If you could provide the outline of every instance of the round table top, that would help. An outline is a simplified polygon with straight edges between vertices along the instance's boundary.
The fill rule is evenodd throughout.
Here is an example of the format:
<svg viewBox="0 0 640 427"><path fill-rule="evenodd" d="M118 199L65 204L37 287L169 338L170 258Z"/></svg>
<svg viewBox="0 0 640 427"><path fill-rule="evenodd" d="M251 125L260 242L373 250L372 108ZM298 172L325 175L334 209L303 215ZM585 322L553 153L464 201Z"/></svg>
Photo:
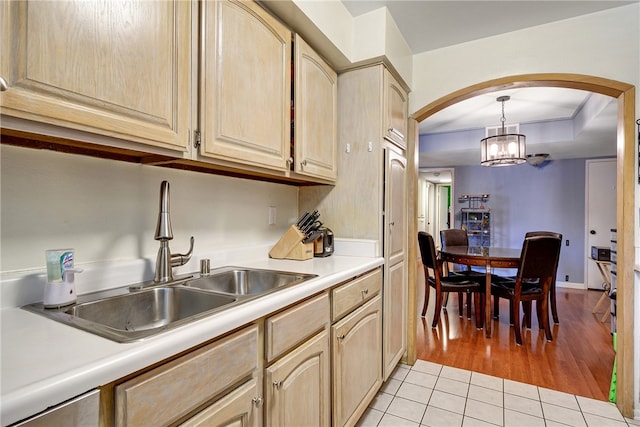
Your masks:
<svg viewBox="0 0 640 427"><path fill-rule="evenodd" d="M442 258L448 261L463 261L471 265L484 265L488 262L492 264L506 264L505 267L518 265L520 260L521 249L497 247L463 246L449 246L441 251Z"/></svg>

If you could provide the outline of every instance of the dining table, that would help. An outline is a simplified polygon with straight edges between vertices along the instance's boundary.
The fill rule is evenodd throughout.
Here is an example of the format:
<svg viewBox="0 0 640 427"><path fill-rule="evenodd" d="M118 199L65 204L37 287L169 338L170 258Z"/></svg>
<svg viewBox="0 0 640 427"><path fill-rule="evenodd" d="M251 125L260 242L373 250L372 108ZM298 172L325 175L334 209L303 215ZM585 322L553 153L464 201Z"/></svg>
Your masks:
<svg viewBox="0 0 640 427"><path fill-rule="evenodd" d="M486 278L484 327L486 337L491 337L492 312L491 311L491 292L492 268L518 268L520 264L521 249L489 246L448 246L444 249L441 249L440 255L443 262L447 262L472 266L476 266L485 267Z"/></svg>

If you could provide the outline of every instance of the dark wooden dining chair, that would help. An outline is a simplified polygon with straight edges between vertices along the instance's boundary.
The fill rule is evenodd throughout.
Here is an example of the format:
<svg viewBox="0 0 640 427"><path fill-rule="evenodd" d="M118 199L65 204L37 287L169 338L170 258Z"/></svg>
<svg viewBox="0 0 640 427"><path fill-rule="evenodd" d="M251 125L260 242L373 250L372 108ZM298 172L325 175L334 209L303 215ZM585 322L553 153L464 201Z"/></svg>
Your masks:
<svg viewBox="0 0 640 427"><path fill-rule="evenodd" d="M559 324L559 319L557 310L556 297L556 275L554 275L549 293L550 301L550 305L552 316L554 323ZM525 238L529 237L542 236L548 236L557 238L562 241L562 234L560 233L548 231L530 231L525 234ZM494 317L499 318L499 308L498 301L497 298L494 302ZM528 322L527 327L531 327L530 320L531 322L531 316L528 316ZM510 324L513 324L513 320L514 319L510 318ZM515 277L511 277L508 279L515 279ZM558 256L559 258L559 251ZM557 272L557 266L556 269Z"/></svg>
<svg viewBox="0 0 640 427"><path fill-rule="evenodd" d="M450 246L461 246L468 247L468 236L466 230L462 229L447 229L440 231L441 247L445 249ZM447 268L446 275L464 276L471 280L475 280L480 281L484 280L485 273L475 272L467 265L453 264ZM467 298L466 302L467 308L467 318L471 318L471 294L467 292ZM458 297L459 315L463 316L463 293L459 292Z"/></svg>
<svg viewBox="0 0 640 427"><path fill-rule="evenodd" d="M556 275L554 275L551 286L549 296L550 294L550 305L552 316L554 323L559 324L559 319L557 310L556 299ZM542 236L549 236L558 238L562 243L562 234L554 232L546 231L533 231L525 233L525 238L529 237ZM559 251L558 256L559 258Z"/></svg>
<svg viewBox="0 0 640 427"><path fill-rule="evenodd" d="M547 340L552 341L552 336L549 319L548 309L549 295L551 284L556 273L561 245L561 239L553 236L533 236L524 239L520 257L520 265L515 279L504 278L492 280L491 293L495 298L504 298L510 300L510 316L513 322L516 343L522 345L522 339L520 317L520 307L521 303L529 307L528 314L525 306L525 324L530 324L531 311L530 307L531 301L536 301L536 309L540 328L544 329Z"/></svg>
<svg viewBox="0 0 640 427"><path fill-rule="evenodd" d="M423 308L421 316L425 316L429 301L430 289L432 286L435 290L435 307L432 327L435 328L439 323L444 293L448 292L473 294L476 318L476 324L477 328L482 328L484 319L483 314L484 310L480 308L484 306L485 288L484 281L473 281L464 276L448 276L443 274L443 266L442 260L438 259L433 238L429 233L423 232L418 232L418 240L421 256L425 277L425 296ZM433 275L429 274L432 270Z"/></svg>

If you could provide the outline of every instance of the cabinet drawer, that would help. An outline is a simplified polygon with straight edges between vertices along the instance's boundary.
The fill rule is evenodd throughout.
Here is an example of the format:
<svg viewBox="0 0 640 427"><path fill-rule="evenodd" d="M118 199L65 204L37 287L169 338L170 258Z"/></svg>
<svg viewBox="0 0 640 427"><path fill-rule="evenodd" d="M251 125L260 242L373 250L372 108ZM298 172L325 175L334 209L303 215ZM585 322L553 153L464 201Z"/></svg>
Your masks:
<svg viewBox="0 0 640 427"><path fill-rule="evenodd" d="M302 342L326 326L329 322L329 298L327 293L323 294L298 304L280 313L266 319L265 325L266 335L266 355L267 361L270 361Z"/></svg>
<svg viewBox="0 0 640 427"><path fill-rule="evenodd" d="M135 425L166 425L176 421L219 393L250 374L258 367L258 327L254 325L167 363L115 387L116 426Z"/></svg>
<svg viewBox="0 0 640 427"><path fill-rule="evenodd" d="M382 285L382 273L379 268L371 273L347 283L332 290L332 321L336 321L349 312L358 306L363 302L373 297L381 291Z"/></svg>

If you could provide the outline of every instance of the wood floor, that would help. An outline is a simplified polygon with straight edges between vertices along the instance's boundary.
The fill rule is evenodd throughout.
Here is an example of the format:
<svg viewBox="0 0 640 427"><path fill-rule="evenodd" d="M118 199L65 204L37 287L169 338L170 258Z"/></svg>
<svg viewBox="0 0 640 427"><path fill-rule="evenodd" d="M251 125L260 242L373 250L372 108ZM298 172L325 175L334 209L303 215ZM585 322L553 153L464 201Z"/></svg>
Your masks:
<svg viewBox="0 0 640 427"><path fill-rule="evenodd" d="M523 333L524 346L516 345L512 329L509 325L508 302L502 299L500 307L501 318L492 322L492 338L486 338L483 330L476 330L474 319L458 318L457 297L449 298L448 310L442 312L440 323L437 328L432 328L434 294L432 289L430 305L425 318L418 318L417 333L417 357L420 359L500 377L599 400L608 400L612 370L615 356L610 331L610 321L600 322L601 314L591 314L602 292L557 288L559 323L552 326L553 342L546 341L543 331L538 329L534 308L533 328ZM424 289L421 285L418 296L420 314Z"/></svg>

